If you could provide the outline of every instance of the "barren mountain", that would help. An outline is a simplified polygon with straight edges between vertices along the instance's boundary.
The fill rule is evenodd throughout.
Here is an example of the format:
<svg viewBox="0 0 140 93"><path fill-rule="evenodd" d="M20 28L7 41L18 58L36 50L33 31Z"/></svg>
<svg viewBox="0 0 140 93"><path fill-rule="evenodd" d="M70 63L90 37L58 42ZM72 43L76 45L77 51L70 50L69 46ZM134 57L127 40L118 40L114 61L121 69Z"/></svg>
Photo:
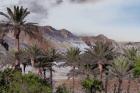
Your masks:
<svg viewBox="0 0 140 93"><path fill-rule="evenodd" d="M86 44L90 46L90 45L94 45L95 42L99 41L111 43L115 43L115 41L110 39L105 36L101 34L97 36L81 36L81 38Z"/></svg>
<svg viewBox="0 0 140 93"><path fill-rule="evenodd" d="M140 43L138 42L117 42L111 39L110 39L103 35L93 36L77 36L72 33L69 31L65 29L58 30L50 26L37 26L37 29L31 29L34 30L38 30L39 32L38 37L36 39L28 38L30 37L24 34L25 33L21 33L20 40L21 46L19 47L27 47L28 45L37 44L39 47L44 48L52 47L61 51L65 51L67 48L72 47L78 47L82 50L84 50L84 49L89 47L89 46L94 44L97 41L103 41L111 43L116 49L121 51L122 48L130 46L140 47ZM12 48L15 48L15 40L13 36L13 34L14 33L10 32L4 37L4 42L6 42L9 46L10 50ZM0 26L4 26L2 25L0 25ZM41 41L40 39L41 37Z"/></svg>
<svg viewBox="0 0 140 93"><path fill-rule="evenodd" d="M82 51L83 49L88 47L85 43L85 42L81 40L82 39L77 36L73 34L69 31L65 29L58 30L50 26L38 26L37 29L32 29L34 30L38 30L39 32L38 37L36 37L36 39L31 38L27 35L26 35L23 33L22 32L20 36L20 40L21 46L19 47L25 47L29 45L36 44L36 42L38 46L42 48L46 48L51 47L58 49L62 51L65 51L67 48L72 47L79 47ZM4 38L4 42L8 43L10 49L15 47L15 40L13 36L13 33L10 31Z"/></svg>

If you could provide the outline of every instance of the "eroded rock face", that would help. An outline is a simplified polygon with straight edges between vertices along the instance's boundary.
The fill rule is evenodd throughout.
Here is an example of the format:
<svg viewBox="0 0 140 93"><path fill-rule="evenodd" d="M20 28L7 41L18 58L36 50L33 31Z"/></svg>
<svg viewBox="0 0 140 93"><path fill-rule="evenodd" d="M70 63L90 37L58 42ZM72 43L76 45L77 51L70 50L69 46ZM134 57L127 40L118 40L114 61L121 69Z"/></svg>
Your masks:
<svg viewBox="0 0 140 93"><path fill-rule="evenodd" d="M52 47L63 51L64 50L68 49L66 48L75 47L80 47L80 49L82 45L83 48L87 46L81 39L81 38L75 35L69 31L65 29L58 30L50 26L37 26L37 28L36 29L32 29L30 30L38 31L39 33L37 37L35 39L31 38L26 34L26 35L22 32L21 31L20 38L20 47L23 48L27 47L28 45L37 44L39 47L44 48ZM7 35L3 38L8 44L10 49L13 48L15 48L15 40L14 35L12 31L9 31ZM2 27L6 28L9 27L2 24L0 24L1 28Z"/></svg>
<svg viewBox="0 0 140 93"><path fill-rule="evenodd" d="M20 47L23 48L27 47L28 46L33 44L37 44L39 47L44 48L52 47L61 51L65 51L67 48L74 47L79 47L81 49L88 48L88 46L93 45L96 43L94 42L101 41L111 43L115 48L120 50L121 47L125 47L129 45L134 46L139 46L139 42L135 43L132 42L132 43L125 42L121 43L110 39L103 35L102 34L97 36L77 36L72 33L69 31L65 29L58 30L50 26L35 26L37 27L30 30L38 31L39 32L37 36L37 37L33 38L35 39L28 37L30 36L26 35L22 32L20 36ZM14 48L15 48L15 39L12 31L8 31L10 32L3 38L5 42L9 45L9 49ZM0 27L3 27L6 32L8 27L9 26L3 25L5 24L0 24Z"/></svg>
<svg viewBox="0 0 140 93"><path fill-rule="evenodd" d="M100 41L109 43L113 43L116 42L112 40L101 34L102 35L94 36L82 36L81 38L86 44L90 46L90 45L94 45L96 43L94 42Z"/></svg>

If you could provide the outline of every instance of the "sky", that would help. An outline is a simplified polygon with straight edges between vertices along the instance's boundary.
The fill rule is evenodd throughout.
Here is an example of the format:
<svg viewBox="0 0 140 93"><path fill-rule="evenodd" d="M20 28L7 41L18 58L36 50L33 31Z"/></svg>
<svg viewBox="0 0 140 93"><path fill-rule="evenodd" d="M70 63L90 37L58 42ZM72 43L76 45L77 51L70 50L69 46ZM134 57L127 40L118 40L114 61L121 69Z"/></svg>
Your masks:
<svg viewBox="0 0 140 93"><path fill-rule="evenodd" d="M14 5L23 5L24 7L28 7L31 12L31 14L27 19L30 21L36 22L40 25L49 25L57 29L66 29L77 35L87 35L91 36L94 35L103 34L108 37L115 40L120 41L135 41L139 42L140 40L140 0L80 0L74 0L71 3L70 0L64 0L62 3L61 0L57 0L57 2L54 0L0 0L0 11L5 11L5 7L11 7ZM78 2L74 2L74 1L76 1Z"/></svg>

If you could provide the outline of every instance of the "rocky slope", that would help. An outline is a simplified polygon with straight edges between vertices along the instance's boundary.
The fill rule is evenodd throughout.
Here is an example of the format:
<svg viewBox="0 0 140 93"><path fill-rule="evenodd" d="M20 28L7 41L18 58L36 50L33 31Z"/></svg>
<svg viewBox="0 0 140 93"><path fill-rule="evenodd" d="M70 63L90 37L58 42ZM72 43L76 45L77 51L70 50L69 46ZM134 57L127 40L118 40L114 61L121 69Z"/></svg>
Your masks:
<svg viewBox="0 0 140 93"><path fill-rule="evenodd" d="M112 40L101 34L97 36L81 36L81 38L86 44L90 46L90 45L94 45L95 42L100 41L111 43L115 43L116 42Z"/></svg>
<svg viewBox="0 0 140 93"><path fill-rule="evenodd" d="M86 44L90 46L90 45L94 45L96 41L102 41L106 42L111 43L117 52L122 53L123 49L132 47L139 48L140 48L140 42L118 42L114 40L110 39L107 37L101 34L102 35L94 36L81 36L81 38Z"/></svg>
<svg viewBox="0 0 140 93"><path fill-rule="evenodd" d="M82 51L83 49L88 47L85 43L85 42L81 40L82 39L77 36L73 34L69 31L65 29L57 30L50 26L44 26L39 28L40 30L43 34L43 36L45 39L46 40L50 42L52 46L56 48L57 49L63 50L66 51L64 50L70 47L79 47Z"/></svg>
<svg viewBox="0 0 140 93"><path fill-rule="evenodd" d="M37 43L41 48L45 48L52 47L57 49L61 51L65 51L67 48L72 47L78 47L82 50L84 50L84 49L89 47L89 46L94 44L97 41L103 41L111 43L115 48L120 50L121 49L125 47L131 46L140 47L140 43L138 42L117 42L108 38L107 37L103 35L93 36L77 36L72 33L69 31L65 29L62 29L58 30L50 26L38 26L39 36L40 37L42 38L42 41L41 41L37 39L33 39L28 36L23 33L21 33L20 40L21 46L19 47L28 47L26 46L31 45ZM13 48L15 48L15 40L13 36L13 33L11 32L9 32L7 36L4 37L5 42L8 43L10 49ZM34 30L38 30L36 29L31 29ZM2 25L0 24L0 26L4 26Z"/></svg>
<svg viewBox="0 0 140 93"><path fill-rule="evenodd" d="M25 33L21 33L20 38L20 44L21 46L19 47L27 47L29 45L36 44L40 46L41 48L45 48L52 47L62 51L65 51L67 48L72 47L79 47L82 51L83 49L88 47L86 43L83 41L77 36L73 34L69 31L65 29L58 30L50 26L38 26L37 29L32 29L34 30L38 30L39 32L39 34L37 38L35 39L30 38L29 36L24 34ZM15 48L15 40L13 36L13 34L11 31L4 37L4 41L7 43L8 43L10 49L13 48ZM42 38L40 39L40 41L38 37Z"/></svg>

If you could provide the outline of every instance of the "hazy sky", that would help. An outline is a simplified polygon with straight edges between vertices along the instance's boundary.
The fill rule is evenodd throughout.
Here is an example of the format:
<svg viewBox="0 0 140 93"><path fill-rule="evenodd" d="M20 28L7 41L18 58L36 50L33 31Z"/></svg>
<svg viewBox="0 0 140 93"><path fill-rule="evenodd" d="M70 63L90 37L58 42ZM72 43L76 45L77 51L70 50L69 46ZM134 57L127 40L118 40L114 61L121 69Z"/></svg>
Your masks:
<svg viewBox="0 0 140 93"><path fill-rule="evenodd" d="M23 5L31 10L32 14L27 18L31 21L33 21L37 22L41 25L50 25L58 29L62 29L63 28L67 29L76 34L80 35L84 35L84 34L88 35L92 35L103 34L109 37L110 38L120 41L140 41L140 0L96 0L94 3L93 0L88 0L88 2L76 3L74 2L72 3L67 0L58 5L53 1L55 0L0 0L0 11L4 11L5 6L11 6L15 4L19 4Z"/></svg>

